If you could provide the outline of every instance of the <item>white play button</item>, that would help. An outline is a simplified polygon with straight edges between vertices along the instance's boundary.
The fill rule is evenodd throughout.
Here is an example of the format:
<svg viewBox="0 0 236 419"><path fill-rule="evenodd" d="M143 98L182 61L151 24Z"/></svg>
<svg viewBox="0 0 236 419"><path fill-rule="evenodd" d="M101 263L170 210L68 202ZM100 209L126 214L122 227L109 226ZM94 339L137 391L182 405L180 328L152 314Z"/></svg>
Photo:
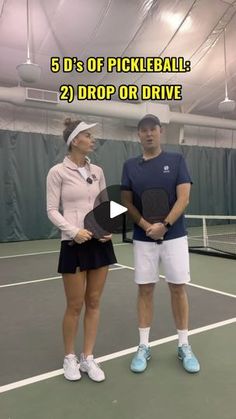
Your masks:
<svg viewBox="0 0 236 419"><path fill-rule="evenodd" d="M127 208L113 201L110 201L110 217L111 219L116 217L128 211Z"/></svg>

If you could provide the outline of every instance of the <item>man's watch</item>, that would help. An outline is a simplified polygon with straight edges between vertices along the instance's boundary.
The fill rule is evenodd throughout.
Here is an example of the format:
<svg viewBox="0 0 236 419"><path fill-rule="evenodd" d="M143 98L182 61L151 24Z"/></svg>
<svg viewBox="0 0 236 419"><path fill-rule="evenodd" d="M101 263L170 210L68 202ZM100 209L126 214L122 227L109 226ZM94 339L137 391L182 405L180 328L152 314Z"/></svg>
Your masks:
<svg viewBox="0 0 236 419"><path fill-rule="evenodd" d="M172 226L168 221L167 221L163 221L163 225L165 226L168 231Z"/></svg>

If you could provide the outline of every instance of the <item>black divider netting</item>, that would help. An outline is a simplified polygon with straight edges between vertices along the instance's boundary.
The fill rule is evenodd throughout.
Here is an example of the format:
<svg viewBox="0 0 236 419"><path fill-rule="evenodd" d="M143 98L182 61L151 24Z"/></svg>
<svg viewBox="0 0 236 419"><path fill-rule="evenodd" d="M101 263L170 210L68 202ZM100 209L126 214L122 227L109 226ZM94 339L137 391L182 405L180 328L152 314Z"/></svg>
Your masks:
<svg viewBox="0 0 236 419"><path fill-rule="evenodd" d="M59 237L60 233L54 225L48 219L46 209L46 177L51 167L62 161L67 151L62 137L57 135L0 130L0 217L0 241L4 242L24 240L33 240ZM193 182L190 205L187 210L192 213L203 214L219 213L224 214L236 214L236 195L235 191L236 155L236 149L224 149L193 146L178 146L174 144L165 144L163 150L183 153L187 163ZM142 154L141 146L139 142L96 139L97 147L90 157L93 163L98 165L103 169L107 185L117 184L121 182L122 171L124 162L128 159ZM127 216L128 226L127 234L131 236L132 221ZM116 195L113 199L117 203Z"/></svg>

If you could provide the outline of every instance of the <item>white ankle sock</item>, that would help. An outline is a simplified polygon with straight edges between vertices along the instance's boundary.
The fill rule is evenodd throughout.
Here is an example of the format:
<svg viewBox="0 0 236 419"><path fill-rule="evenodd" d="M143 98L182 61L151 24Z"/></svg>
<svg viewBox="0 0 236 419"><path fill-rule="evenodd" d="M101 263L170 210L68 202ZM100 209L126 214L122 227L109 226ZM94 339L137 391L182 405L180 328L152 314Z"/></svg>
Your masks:
<svg viewBox="0 0 236 419"><path fill-rule="evenodd" d="M177 329L178 336L179 340L178 345L179 347L183 345L184 344L188 345L188 331L187 329L183 330L179 330Z"/></svg>
<svg viewBox="0 0 236 419"><path fill-rule="evenodd" d="M140 344L139 342L140 346L142 344L148 346L149 342L149 339L150 327L145 327L147 328L139 328Z"/></svg>
<svg viewBox="0 0 236 419"><path fill-rule="evenodd" d="M76 355L72 353L65 355L65 358L71 359L75 357Z"/></svg>

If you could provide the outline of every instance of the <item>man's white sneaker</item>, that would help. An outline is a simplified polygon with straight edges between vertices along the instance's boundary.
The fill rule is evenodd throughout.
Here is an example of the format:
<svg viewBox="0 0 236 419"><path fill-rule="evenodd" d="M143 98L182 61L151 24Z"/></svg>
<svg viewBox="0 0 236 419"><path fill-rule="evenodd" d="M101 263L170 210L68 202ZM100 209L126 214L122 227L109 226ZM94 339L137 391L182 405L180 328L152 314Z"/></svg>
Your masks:
<svg viewBox="0 0 236 419"><path fill-rule="evenodd" d="M100 382L105 380L105 375L99 364L95 362L93 355L90 355L85 358L84 354L81 354L80 361L80 369L82 372L86 372L88 375L93 381Z"/></svg>
<svg viewBox="0 0 236 419"><path fill-rule="evenodd" d="M77 357L73 354L68 354L64 359L63 367L64 371L64 377L68 380L72 381L76 381L81 379L81 375L80 371Z"/></svg>

